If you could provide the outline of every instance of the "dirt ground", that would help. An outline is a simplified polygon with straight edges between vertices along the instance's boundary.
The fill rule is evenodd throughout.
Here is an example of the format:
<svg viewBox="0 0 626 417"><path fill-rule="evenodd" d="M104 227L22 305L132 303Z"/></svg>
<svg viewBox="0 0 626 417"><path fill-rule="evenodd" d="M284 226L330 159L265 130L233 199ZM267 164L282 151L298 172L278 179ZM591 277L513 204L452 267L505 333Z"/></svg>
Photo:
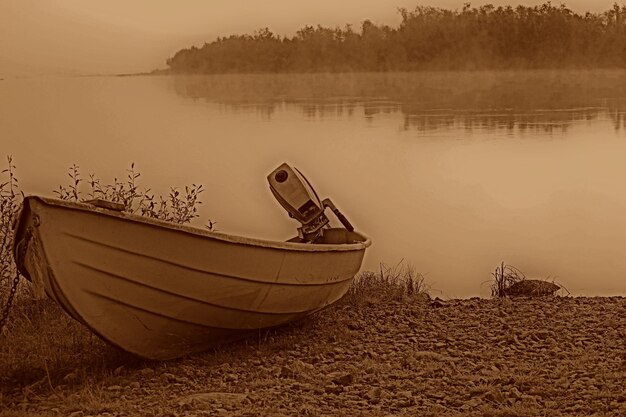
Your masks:
<svg viewBox="0 0 626 417"><path fill-rule="evenodd" d="M383 300L374 298L346 301L303 321L210 352L169 362L145 362L123 354L97 340L93 355L112 357L104 372L91 375L88 366L66 372L46 371L43 378L25 381L16 372L4 379L0 399L0 416L50 415L79 417L94 416L415 416L626 416L626 297L578 298L431 300L424 295Z"/></svg>

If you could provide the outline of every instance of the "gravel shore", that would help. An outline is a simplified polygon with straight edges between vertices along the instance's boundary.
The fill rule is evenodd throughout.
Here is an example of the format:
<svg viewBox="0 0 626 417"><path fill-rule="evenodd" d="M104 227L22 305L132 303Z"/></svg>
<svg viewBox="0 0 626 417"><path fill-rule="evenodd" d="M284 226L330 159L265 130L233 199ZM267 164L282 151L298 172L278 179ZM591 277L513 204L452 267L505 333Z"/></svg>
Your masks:
<svg viewBox="0 0 626 417"><path fill-rule="evenodd" d="M394 299L365 298L345 301L306 320L206 353L170 362L145 362L120 354L113 347L104 347L101 354L120 357L107 373L95 377L71 372L36 384L2 387L0 415L13 416L36 415L67 415L72 417L141 415L146 416L417 416L626 416L626 297L511 299L471 299L443 301L419 295Z"/></svg>

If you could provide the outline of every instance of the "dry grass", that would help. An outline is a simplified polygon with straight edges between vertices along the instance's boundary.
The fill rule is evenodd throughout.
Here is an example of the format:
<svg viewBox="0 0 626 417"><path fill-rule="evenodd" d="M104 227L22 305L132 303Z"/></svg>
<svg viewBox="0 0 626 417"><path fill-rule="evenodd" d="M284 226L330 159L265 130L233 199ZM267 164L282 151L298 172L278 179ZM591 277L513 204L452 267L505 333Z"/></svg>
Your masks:
<svg viewBox="0 0 626 417"><path fill-rule="evenodd" d="M401 261L392 266L382 263L378 272L365 271L356 277L347 294L346 301L351 302L360 303L364 301L369 302L382 302L392 300L400 301L419 294L426 294L428 291L424 276L416 272L414 266Z"/></svg>
<svg viewBox="0 0 626 417"><path fill-rule="evenodd" d="M491 287L491 293L492 297L505 297L510 289L513 285L526 279L524 274L518 269L512 265L508 265L503 262L498 266L492 274L494 281Z"/></svg>
<svg viewBox="0 0 626 417"><path fill-rule="evenodd" d="M102 377L111 373L117 366L139 361L131 356L106 344L87 329L69 316L51 300L28 300L23 297L13 306L11 318L6 328L0 348L0 397L4 394L3 390L21 386L24 396L44 390L54 392L59 385L68 385L81 384L90 379Z"/></svg>

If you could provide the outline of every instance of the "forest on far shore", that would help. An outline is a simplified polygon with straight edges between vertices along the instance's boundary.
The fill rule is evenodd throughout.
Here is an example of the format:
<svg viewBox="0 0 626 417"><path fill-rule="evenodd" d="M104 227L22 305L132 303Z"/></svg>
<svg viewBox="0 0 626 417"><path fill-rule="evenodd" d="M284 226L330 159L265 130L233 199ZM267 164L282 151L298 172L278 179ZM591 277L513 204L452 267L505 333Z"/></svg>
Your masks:
<svg viewBox="0 0 626 417"><path fill-rule="evenodd" d="M412 11L399 9L402 19L398 27L378 25L366 19L358 31L350 26L332 28L307 26L301 29L292 37L282 37L265 28L250 34L221 37L199 48L194 46L180 50L167 60L169 72L210 74L217 73L322 72L508 69L539 68L626 68L626 6L616 4L606 12L578 14L564 5L554 6L549 2L539 6L495 7L490 4L474 8L468 3L460 10L449 10L440 8L419 6Z"/></svg>

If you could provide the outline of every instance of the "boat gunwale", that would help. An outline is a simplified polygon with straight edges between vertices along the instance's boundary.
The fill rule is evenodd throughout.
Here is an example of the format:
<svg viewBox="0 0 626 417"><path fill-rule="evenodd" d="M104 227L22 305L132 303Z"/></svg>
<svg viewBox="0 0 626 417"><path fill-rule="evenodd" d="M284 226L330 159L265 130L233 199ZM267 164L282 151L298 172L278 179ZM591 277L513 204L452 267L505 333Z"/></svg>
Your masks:
<svg viewBox="0 0 626 417"><path fill-rule="evenodd" d="M353 232L365 239L360 242L341 244L319 244L276 241L242 236L207 230L192 226L178 224L126 212L119 212L94 206L88 203L69 201L35 195L29 195L24 198L24 204L29 200L35 200L47 206L57 207L96 214L167 229L178 232L221 241L236 244L273 249L308 252L355 251L364 250L371 245L371 239L359 232Z"/></svg>

